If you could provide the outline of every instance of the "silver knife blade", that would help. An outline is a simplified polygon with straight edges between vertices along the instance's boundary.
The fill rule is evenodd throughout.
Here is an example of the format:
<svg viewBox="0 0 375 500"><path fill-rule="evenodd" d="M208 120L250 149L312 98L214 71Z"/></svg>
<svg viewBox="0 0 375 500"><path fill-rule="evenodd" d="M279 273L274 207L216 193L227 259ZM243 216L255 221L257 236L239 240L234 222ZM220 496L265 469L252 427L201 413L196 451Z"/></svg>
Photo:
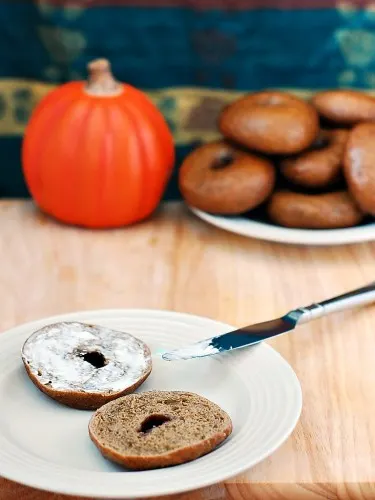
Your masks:
<svg viewBox="0 0 375 500"><path fill-rule="evenodd" d="M186 347L167 352L162 355L162 359L170 361L204 357L253 345L268 339L292 331L299 324L320 318L328 314L370 304L375 302L375 282L365 286L318 303L314 303L306 307L295 309L283 316L279 318L261 323L244 327L225 334L203 340Z"/></svg>
<svg viewBox="0 0 375 500"><path fill-rule="evenodd" d="M282 317L272 320L248 326L217 336L206 339L192 344L188 346L163 353L162 358L167 361L184 360L209 356L253 345L265 340L288 332L294 329L299 318L299 314L294 311Z"/></svg>

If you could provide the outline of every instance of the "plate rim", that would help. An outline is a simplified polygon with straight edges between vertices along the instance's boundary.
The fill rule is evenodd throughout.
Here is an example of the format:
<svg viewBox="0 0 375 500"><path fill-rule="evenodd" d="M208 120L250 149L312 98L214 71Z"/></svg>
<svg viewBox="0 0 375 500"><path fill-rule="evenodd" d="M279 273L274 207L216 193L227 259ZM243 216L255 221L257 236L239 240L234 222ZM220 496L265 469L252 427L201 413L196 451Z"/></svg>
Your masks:
<svg viewBox="0 0 375 500"><path fill-rule="evenodd" d="M182 487L177 490L175 486L169 489L167 484L162 492L155 493L157 496L164 495L182 494L194 491L227 481L249 470L256 465L262 462L275 452L290 436L294 430L301 416L303 401L302 389L301 384L294 370L287 360L276 350L265 342L263 342L256 347L272 352L289 371L290 375L294 380L294 388L297 397L298 409L290 422L283 436L275 442L273 446L251 463L241 466L227 473L221 473L219 481L207 480L201 480L199 485ZM186 312L181 312L165 309L155 308L103 308L72 311L36 319L19 324L0 332L0 346L2 338L10 338L15 331L37 326L46 322L51 322L67 320L78 315L96 316L105 315L119 317L126 315L150 314L158 316L172 316L176 318L186 317L198 320L207 320L229 328L235 327L219 320ZM1 472L0 476L16 483L46 492L84 497L88 495L93 498L104 499L134 499L151 498L156 495L152 493L132 493L130 497L123 493L108 493L103 497L102 493L89 492L77 492L74 487L70 489L69 485L63 488L50 487L40 484L36 481L19 479L20 474L9 473L5 475Z"/></svg>
<svg viewBox="0 0 375 500"><path fill-rule="evenodd" d="M210 214L194 207L188 205L189 210L200 219L211 225L223 230L249 238L278 243L291 245L312 246L335 246L352 244L369 242L375 240L375 221L364 226L359 226L346 228L318 230L288 228L279 226L275 226L249 218L238 216L231 218L219 215ZM246 224L248 230L244 231L235 226L239 222ZM232 224L233 219L236 222Z"/></svg>

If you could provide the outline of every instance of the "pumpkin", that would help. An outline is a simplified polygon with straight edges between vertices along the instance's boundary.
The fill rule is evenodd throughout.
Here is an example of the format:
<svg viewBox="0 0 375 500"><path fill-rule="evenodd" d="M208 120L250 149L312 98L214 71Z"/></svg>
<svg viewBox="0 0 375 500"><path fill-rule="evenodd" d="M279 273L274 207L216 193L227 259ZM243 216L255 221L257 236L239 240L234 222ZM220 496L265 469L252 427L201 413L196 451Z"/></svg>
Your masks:
<svg viewBox="0 0 375 500"><path fill-rule="evenodd" d="M22 149L22 161L24 177L32 198L42 211L65 223L94 228L116 227L131 224L146 218L154 212L162 197L173 167L175 155L172 135L161 113L143 92L130 85L114 80L108 60L98 59L88 65L89 78L87 82L75 81L63 84L45 96L35 109L26 128Z"/></svg>

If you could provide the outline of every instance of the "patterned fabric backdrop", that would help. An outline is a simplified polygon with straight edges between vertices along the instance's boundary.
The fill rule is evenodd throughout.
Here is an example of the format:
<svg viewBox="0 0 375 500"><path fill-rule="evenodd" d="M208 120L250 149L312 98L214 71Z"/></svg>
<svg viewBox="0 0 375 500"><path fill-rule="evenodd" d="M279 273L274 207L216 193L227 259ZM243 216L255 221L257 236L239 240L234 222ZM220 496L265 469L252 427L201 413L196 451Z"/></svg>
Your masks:
<svg viewBox="0 0 375 500"><path fill-rule="evenodd" d="M337 86L370 89L375 85L375 2L360 0L232 0L0 0L0 196L27 196L20 165L20 150L23 132L33 107L54 85L74 79L85 79L87 61L99 57L108 58L118 79L132 84L148 92L167 119L174 134L178 152L177 167L186 153L199 142L216 137L216 117L223 104L245 91L266 88L285 88L304 94L313 90ZM178 197L175 174L166 194L167 199Z"/></svg>

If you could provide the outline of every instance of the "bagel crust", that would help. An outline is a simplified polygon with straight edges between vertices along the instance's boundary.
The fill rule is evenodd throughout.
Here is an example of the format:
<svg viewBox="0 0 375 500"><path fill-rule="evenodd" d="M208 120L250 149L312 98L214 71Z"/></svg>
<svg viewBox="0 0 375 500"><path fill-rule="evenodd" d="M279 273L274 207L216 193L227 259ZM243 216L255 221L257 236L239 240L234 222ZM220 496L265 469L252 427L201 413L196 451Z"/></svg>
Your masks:
<svg viewBox="0 0 375 500"><path fill-rule="evenodd" d="M338 180L343 162L345 148L349 133L348 131L341 129L335 130L322 130L316 144L313 144L310 149L296 156L286 158L280 162L280 168L283 175L294 184L311 188L320 188L332 185L336 181Z"/></svg>
<svg viewBox="0 0 375 500"><path fill-rule="evenodd" d="M189 462L210 452L226 439L232 433L232 423L229 415L216 404L194 393L178 391L151 391L126 396L103 406L94 414L89 423L89 434L93 442L104 457L129 469L138 470L155 469Z"/></svg>
<svg viewBox="0 0 375 500"><path fill-rule="evenodd" d="M349 227L353 226L361 222L363 215L349 194L345 191L341 191L329 193L312 195L296 193L288 191L279 191L274 193L270 200L268 207L268 214L271 220L276 223L283 226L293 228L320 229L331 229Z"/></svg>
<svg viewBox="0 0 375 500"><path fill-rule="evenodd" d="M182 195L187 203L196 208L210 213L232 215L247 212L264 202L271 194L275 185L275 169L271 161L261 157L244 151L224 141L217 141L201 146L190 153L181 166L179 174L179 187Z"/></svg>
<svg viewBox="0 0 375 500"><path fill-rule="evenodd" d="M327 120L339 125L347 126L354 125L361 122L368 121L375 121L375 98L358 91L346 89L338 89L319 92L314 95L311 102L317 110L319 114Z"/></svg>
<svg viewBox="0 0 375 500"><path fill-rule="evenodd" d="M127 333L113 330L105 327L76 322L62 322L45 326L31 335L26 341L22 350L22 359L27 373L34 384L45 394L64 405L79 409L95 409L108 402L119 397L132 392L144 382L151 372L152 368L151 352L146 344L140 340Z"/></svg>
<svg viewBox="0 0 375 500"><path fill-rule="evenodd" d="M353 128L350 133L346 149L344 161L344 173L350 191L360 208L367 214L375 215L375 123L362 123Z"/></svg>
<svg viewBox="0 0 375 500"><path fill-rule="evenodd" d="M287 155L298 153L307 148L313 143L319 133L319 119L316 110L308 103L288 93L276 91L264 91L247 95L224 108L219 118L219 127L223 135L243 146L262 153Z"/></svg>

